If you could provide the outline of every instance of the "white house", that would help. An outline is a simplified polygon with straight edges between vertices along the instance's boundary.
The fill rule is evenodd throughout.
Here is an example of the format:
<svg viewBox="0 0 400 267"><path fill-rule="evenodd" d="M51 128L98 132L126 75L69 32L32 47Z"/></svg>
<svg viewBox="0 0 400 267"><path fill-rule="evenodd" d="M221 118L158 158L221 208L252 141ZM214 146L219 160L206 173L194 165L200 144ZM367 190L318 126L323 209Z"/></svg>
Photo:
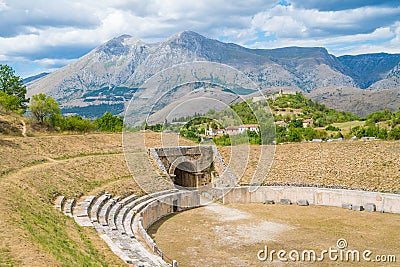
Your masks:
<svg viewBox="0 0 400 267"><path fill-rule="evenodd" d="M259 130L259 125L257 124L243 124L245 125L235 126L230 126L225 129L226 134L230 134L232 135L245 133L245 131L253 131L258 132Z"/></svg>
<svg viewBox="0 0 400 267"><path fill-rule="evenodd" d="M214 129L210 127L207 129L205 129L205 135L208 136L214 137L216 136L225 134L225 130L223 129Z"/></svg>
<svg viewBox="0 0 400 267"><path fill-rule="evenodd" d="M303 125L303 128L307 128L308 126L313 127L314 125L314 120L312 119L306 119L302 121Z"/></svg>

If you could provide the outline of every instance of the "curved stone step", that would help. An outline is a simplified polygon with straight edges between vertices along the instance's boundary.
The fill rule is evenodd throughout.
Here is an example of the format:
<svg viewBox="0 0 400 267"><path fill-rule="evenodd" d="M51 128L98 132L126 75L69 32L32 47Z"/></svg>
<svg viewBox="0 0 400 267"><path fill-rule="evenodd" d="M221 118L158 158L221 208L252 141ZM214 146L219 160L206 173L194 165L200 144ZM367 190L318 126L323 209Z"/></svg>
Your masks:
<svg viewBox="0 0 400 267"><path fill-rule="evenodd" d="M118 224L118 229L123 233L121 234L125 234L131 238L135 238L135 234L132 228L133 221L136 214L147 205L152 202L157 200L156 198L160 196L167 195L174 193L178 191L177 189L171 189L173 190L168 190L154 193L147 195L141 197L132 202L133 206L126 210L126 214L122 217L122 222L118 221L121 224ZM119 226L122 224L122 227Z"/></svg>
<svg viewBox="0 0 400 267"><path fill-rule="evenodd" d="M124 198L119 202L124 206L132 202L136 199L137 199L137 195L133 194L131 195L130 195Z"/></svg>
<svg viewBox="0 0 400 267"><path fill-rule="evenodd" d="M116 224L118 229L123 235L127 233L126 232L124 226L124 221L127 215L132 208L134 208L134 202L133 202L129 204L121 208L121 209L116 219Z"/></svg>
<svg viewBox="0 0 400 267"><path fill-rule="evenodd" d="M172 190L167 190L154 193L147 195L139 199L138 200L134 208L133 209L136 213L140 212L144 207L153 201L156 201L158 197L167 195L175 193L179 191L178 189L170 189Z"/></svg>
<svg viewBox="0 0 400 267"><path fill-rule="evenodd" d="M109 214L111 210L112 207L119 201L120 197L118 196L119 197L110 198L102 207L99 213L98 220L99 223L103 226L108 226L108 222Z"/></svg>
<svg viewBox="0 0 400 267"><path fill-rule="evenodd" d="M109 214L108 223L109 227L113 230L118 230L118 227L116 223L117 218L120 211L124 206L130 203L136 199L136 195L131 195L121 200L114 205L113 206L110 211Z"/></svg>
<svg viewBox="0 0 400 267"><path fill-rule="evenodd" d="M63 210L63 213L68 216L71 217L73 217L73 208L75 204L75 199L70 199L66 200Z"/></svg>
<svg viewBox="0 0 400 267"><path fill-rule="evenodd" d="M125 235L126 234L131 237L134 237L133 233L131 229L131 225L133 220L134 215L143 207L138 205L140 205L140 204L155 200L154 198L162 195L169 194L179 191L176 189L171 189L173 190L169 190L158 192L140 197L140 198L136 199L127 205L121 208L118 214L115 222L118 229L121 233L121 234Z"/></svg>
<svg viewBox="0 0 400 267"><path fill-rule="evenodd" d="M54 207L58 210L62 212L65 204L66 198L63 196L59 196L55 199L54 203Z"/></svg>
<svg viewBox="0 0 400 267"><path fill-rule="evenodd" d="M108 220L108 225L111 230L116 230L118 229L115 222L116 222L116 216L119 211L122 207L122 206L118 201L115 205L114 204L110 210Z"/></svg>
<svg viewBox="0 0 400 267"><path fill-rule="evenodd" d="M132 229L132 226L135 215L137 214L135 210L133 209L131 209L128 213L124 221L123 220L123 225L126 235L131 238L135 238L135 235Z"/></svg>
<svg viewBox="0 0 400 267"><path fill-rule="evenodd" d="M131 225L133 221L133 218L140 208L142 203L147 203L147 201L154 200L152 196L150 195L146 195L144 196L139 198L133 202L132 201L132 205L129 208L125 210L125 212L124 216L119 216L117 219L117 225L122 234L125 234L132 238L135 237L135 236L132 230ZM122 213L121 211L120 214Z"/></svg>
<svg viewBox="0 0 400 267"><path fill-rule="evenodd" d="M77 203L74 208L74 216L77 217L89 217L89 212L90 208L95 200L97 196L86 196L83 201L77 202Z"/></svg>
<svg viewBox="0 0 400 267"><path fill-rule="evenodd" d="M77 223L81 226L93 226L90 220L89 215L89 211L93 204L97 196L87 196L81 201L76 204L73 210L74 214L74 218Z"/></svg>
<svg viewBox="0 0 400 267"><path fill-rule="evenodd" d="M97 222L98 220L98 218L99 212L103 205L110 199L112 195L110 194L105 193L105 194L100 195L96 200L92 206L92 207L90 210L89 215L91 222Z"/></svg>

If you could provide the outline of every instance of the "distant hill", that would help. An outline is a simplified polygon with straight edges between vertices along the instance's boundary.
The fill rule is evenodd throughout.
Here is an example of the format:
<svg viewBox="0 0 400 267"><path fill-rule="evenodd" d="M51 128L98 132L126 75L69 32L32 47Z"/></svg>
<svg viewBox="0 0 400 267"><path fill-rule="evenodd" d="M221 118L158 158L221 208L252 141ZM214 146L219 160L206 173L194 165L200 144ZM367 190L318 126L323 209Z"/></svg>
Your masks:
<svg viewBox="0 0 400 267"><path fill-rule="evenodd" d="M342 56L338 58L340 62L344 64L348 68L350 72L349 73L357 83L357 84L361 89L365 89L369 87L375 83L381 80L389 78L388 75L400 62L400 54L376 53L378 54L368 54L353 56Z"/></svg>
<svg viewBox="0 0 400 267"><path fill-rule="evenodd" d="M308 97L331 108L334 108L340 111L347 111L363 117L373 112L388 108L393 111L397 111L400 106L400 88L395 88L378 91L379 90L363 90L358 88L348 87L340 87L336 88L327 88L319 89L307 94Z"/></svg>
<svg viewBox="0 0 400 267"><path fill-rule="evenodd" d="M378 90L400 88L399 71L400 55L378 54L336 57L328 53L325 48L317 47L290 47L275 49L251 49L230 43L224 43L216 40L210 39L191 31L185 31L174 35L162 42L154 44L147 44L136 38L126 35L115 38L96 48L76 61L44 77L34 80L28 84L28 96L42 92L47 94L58 100L64 113L75 113L91 117L101 115L111 106L114 114L123 112L127 103L140 86L149 78L159 72L177 64L196 61L205 61L221 63L231 66L241 71L255 83L259 88L267 92L277 91L281 88L310 93L316 90L336 90L336 88L348 88ZM139 92L147 97L151 96L152 92L146 89ZM370 113L369 107L365 106L358 114ZM350 106L342 106L343 110L355 110ZM392 100L400 105L400 97ZM327 105L331 102L328 97L326 101ZM177 99L170 98L171 103Z"/></svg>
<svg viewBox="0 0 400 267"><path fill-rule="evenodd" d="M51 73L45 72L32 76L28 77L23 79L23 83L26 84L27 84L43 77L47 76L47 75Z"/></svg>

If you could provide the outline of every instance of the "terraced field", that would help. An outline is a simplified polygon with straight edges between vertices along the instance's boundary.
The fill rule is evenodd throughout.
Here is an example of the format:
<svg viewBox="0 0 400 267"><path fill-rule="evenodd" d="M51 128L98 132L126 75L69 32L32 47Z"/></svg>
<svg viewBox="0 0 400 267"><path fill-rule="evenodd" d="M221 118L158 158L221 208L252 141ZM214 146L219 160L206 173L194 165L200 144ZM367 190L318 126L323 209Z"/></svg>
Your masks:
<svg viewBox="0 0 400 267"><path fill-rule="evenodd" d="M341 141L343 142L319 143L297 143L281 145L276 146L276 151L269 149L270 153L274 156L268 175L264 180L264 184L313 184L321 186L337 186L355 189L365 189L381 191L391 191L400 192L400 141L373 141L369 142L355 141ZM251 180L257 167L264 163L259 163L260 146L250 146L250 151L247 158L237 159L234 160L244 163L238 167L243 168L243 164L248 161L247 167L241 180L241 183L246 184ZM228 146L219 149L223 157L229 162L231 150Z"/></svg>

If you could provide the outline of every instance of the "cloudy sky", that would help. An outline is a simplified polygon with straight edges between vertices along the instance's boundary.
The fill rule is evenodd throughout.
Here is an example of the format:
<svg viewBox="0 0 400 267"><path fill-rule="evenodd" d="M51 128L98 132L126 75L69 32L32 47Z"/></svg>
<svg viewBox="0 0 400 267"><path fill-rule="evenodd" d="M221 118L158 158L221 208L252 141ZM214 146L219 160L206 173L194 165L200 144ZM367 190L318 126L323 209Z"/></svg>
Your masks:
<svg viewBox="0 0 400 267"><path fill-rule="evenodd" d="M400 0L279 0L275 1L257 0L199 0L195 1L185 0L67 0L37 0L33 1L19 0L0 0L0 64L9 64L15 69L18 75L24 77L46 71L51 71L71 62L107 40L123 34L127 34L138 37L146 42L158 42L182 30L193 30L205 36L227 42L234 42L250 48L272 48L290 46L322 46L327 48L330 53L337 55L383 52L392 53L400 53Z"/></svg>

